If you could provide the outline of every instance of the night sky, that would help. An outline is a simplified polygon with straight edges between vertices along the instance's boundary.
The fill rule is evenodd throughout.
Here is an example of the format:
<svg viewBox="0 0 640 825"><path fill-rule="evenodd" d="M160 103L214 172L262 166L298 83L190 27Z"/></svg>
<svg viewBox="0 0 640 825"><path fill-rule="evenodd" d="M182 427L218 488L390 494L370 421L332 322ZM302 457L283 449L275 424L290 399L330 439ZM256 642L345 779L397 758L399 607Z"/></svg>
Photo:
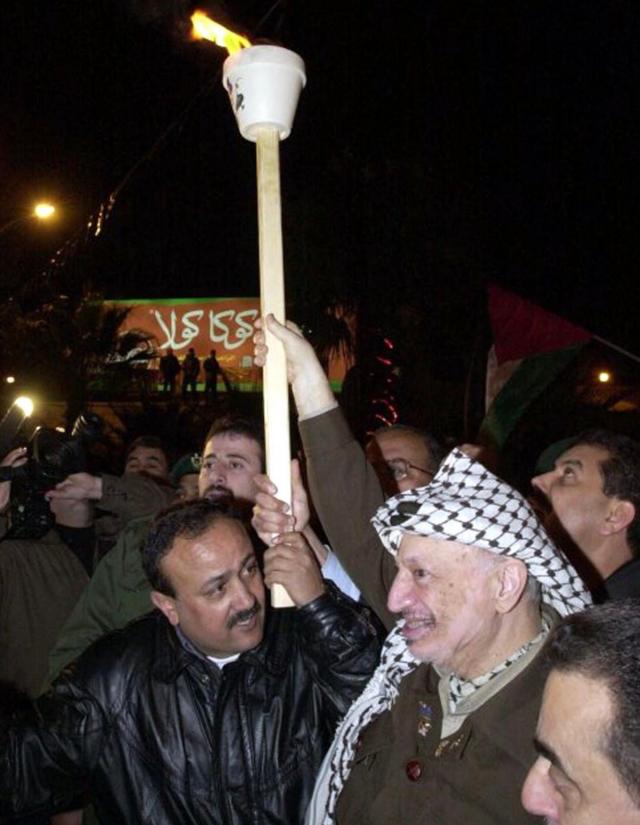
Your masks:
<svg viewBox="0 0 640 825"><path fill-rule="evenodd" d="M420 347L436 354L444 369L463 373L478 325L486 280L491 279L629 349L638 352L636 250L639 81L637 2L544 2L492 3L355 0L349 2L232 0L196 5L251 36L271 39L302 54L309 74L291 137L282 146L285 255L291 315L305 318L326 301L356 300L366 321L391 334L402 325L421 329ZM46 195L64 205L58 225L38 228L27 221L0 236L4 294L42 270L55 249L71 238L64 261L68 278L89 279L110 298L257 295L258 288L253 146L240 137L218 77L225 53L211 44L187 40L189 2L4 0L0 7L2 86L0 90L0 226L11 220L36 197ZM87 221L126 179L97 239L82 231Z"/></svg>

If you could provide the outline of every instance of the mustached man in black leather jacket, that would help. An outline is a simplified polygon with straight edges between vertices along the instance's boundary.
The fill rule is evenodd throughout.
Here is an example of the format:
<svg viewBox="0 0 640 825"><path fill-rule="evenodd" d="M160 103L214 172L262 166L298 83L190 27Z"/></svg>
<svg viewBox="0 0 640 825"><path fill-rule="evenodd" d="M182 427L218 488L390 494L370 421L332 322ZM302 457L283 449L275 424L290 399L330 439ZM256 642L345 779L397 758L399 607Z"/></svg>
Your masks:
<svg viewBox="0 0 640 825"><path fill-rule="evenodd" d="M312 554L299 533L286 534L266 552L263 578L245 527L204 499L174 507L156 522L142 553L156 611L94 643L36 704L33 718L4 725L0 735L0 813L10 820L11 815L64 809L71 797L86 790L103 825L300 825L318 769L340 718L367 682L377 662L380 643L367 611L323 582ZM283 584L297 607L277 610L267 607L264 584Z"/></svg>

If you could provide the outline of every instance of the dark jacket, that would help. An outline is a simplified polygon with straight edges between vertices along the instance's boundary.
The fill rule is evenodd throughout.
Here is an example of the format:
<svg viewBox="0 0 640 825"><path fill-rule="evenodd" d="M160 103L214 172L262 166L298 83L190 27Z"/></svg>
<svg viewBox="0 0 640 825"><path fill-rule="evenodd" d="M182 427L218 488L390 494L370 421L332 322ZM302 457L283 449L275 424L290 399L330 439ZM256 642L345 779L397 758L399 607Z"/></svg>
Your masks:
<svg viewBox="0 0 640 825"><path fill-rule="evenodd" d="M40 539L7 539L0 542L0 680L7 682L31 696L36 696L47 671L48 657L58 634L88 582L87 574L80 563L53 528Z"/></svg>
<svg viewBox="0 0 640 825"><path fill-rule="evenodd" d="M38 701L39 722L9 728L0 739L0 813L32 812L39 806L53 806L87 785L100 821L109 825L275 825L281 823L300 824L323 756L331 741L338 720L365 685L377 661L380 645L365 610L332 590L301 609L270 610L262 643L222 669L180 641L171 624L155 612L95 643L77 662L72 677L58 681L49 694Z"/></svg>
<svg viewBox="0 0 640 825"><path fill-rule="evenodd" d="M640 597L640 559L634 558L613 572L593 594L594 603L601 603L612 600L616 601L622 599L631 597L636 598Z"/></svg>

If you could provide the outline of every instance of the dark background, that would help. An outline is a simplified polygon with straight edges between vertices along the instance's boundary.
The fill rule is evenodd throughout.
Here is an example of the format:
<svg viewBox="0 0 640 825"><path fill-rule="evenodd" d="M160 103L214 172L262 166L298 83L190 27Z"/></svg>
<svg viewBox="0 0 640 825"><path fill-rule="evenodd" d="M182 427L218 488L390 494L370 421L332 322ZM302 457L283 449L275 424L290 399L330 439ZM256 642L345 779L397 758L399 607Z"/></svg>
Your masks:
<svg viewBox="0 0 640 825"><path fill-rule="evenodd" d="M291 137L282 145L282 183L289 316L312 325L320 308L339 300L356 306L363 336L376 329L396 341L395 357L416 376L412 400L459 429L465 378L484 324L485 283L489 278L631 351L639 351L636 328L637 285L638 17L637 2L443 2L359 0L232 1L197 5L251 37L270 38L302 54L309 74ZM258 288L253 145L240 138L218 75L225 54L212 44L187 40L189 2L4 0L0 8L2 78L0 93L0 226L13 219L37 197L46 196L63 205L58 223L40 227L26 220L0 236L3 298L52 265L116 298L255 295Z"/></svg>

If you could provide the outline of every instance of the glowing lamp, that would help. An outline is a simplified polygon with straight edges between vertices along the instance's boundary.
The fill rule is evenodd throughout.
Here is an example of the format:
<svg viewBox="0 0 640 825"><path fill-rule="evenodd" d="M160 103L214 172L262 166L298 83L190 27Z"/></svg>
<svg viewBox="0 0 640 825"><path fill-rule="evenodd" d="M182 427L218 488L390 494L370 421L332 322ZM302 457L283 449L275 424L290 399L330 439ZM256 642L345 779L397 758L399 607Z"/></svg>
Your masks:
<svg viewBox="0 0 640 825"><path fill-rule="evenodd" d="M34 406L32 399L26 396L20 396L14 402L15 406L19 408L22 412L25 419L31 416L33 412Z"/></svg>
<svg viewBox="0 0 640 825"><path fill-rule="evenodd" d="M4 457L14 444L14 440L27 417L30 417L33 412L34 405L31 399L25 396L21 396L13 402L0 422L0 458Z"/></svg>
<svg viewBox="0 0 640 825"><path fill-rule="evenodd" d="M33 212L34 217L38 218L40 220L47 220L53 216L56 212L56 208L50 203L42 202L35 205Z"/></svg>

